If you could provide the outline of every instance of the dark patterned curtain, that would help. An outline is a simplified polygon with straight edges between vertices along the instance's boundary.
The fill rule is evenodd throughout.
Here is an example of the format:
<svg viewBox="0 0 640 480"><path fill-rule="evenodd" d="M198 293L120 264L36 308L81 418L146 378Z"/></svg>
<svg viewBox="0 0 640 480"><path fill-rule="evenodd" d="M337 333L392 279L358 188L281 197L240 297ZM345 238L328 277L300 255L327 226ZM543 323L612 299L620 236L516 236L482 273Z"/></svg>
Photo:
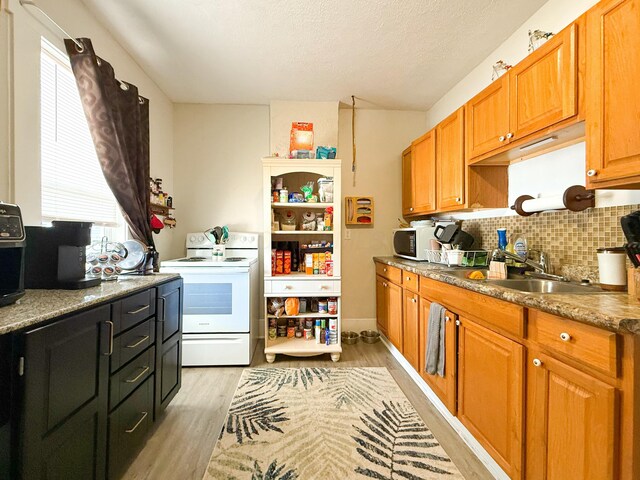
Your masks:
<svg viewBox="0 0 640 480"><path fill-rule="evenodd" d="M155 252L155 247L150 224L149 211L150 201L148 180L150 176L149 157L149 100L140 96L136 86L116 79L112 65L96 56L91 41L86 38L77 38L84 48L80 49L72 40L66 38L65 43L93 140L105 179L121 208L124 217L134 237L148 246ZM154 253L154 269L157 269L157 253Z"/></svg>

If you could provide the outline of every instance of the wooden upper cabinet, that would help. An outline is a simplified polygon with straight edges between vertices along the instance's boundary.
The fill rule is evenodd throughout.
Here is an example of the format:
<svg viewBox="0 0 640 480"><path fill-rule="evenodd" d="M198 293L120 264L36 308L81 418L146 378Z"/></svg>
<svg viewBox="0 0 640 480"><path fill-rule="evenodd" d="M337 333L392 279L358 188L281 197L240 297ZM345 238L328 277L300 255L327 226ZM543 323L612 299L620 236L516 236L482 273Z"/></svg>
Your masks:
<svg viewBox="0 0 640 480"><path fill-rule="evenodd" d="M617 412L615 388L546 355L529 350L527 365L527 417L526 478L553 480L563 480L571 478L588 480L615 479L617 424L616 418Z"/></svg>
<svg viewBox="0 0 640 480"><path fill-rule="evenodd" d="M563 30L509 71L510 119L510 127L507 137L511 140L519 139L527 135L543 129L577 114L578 86L578 24L574 23Z"/></svg>
<svg viewBox="0 0 640 480"><path fill-rule="evenodd" d="M437 148L437 160L436 164L437 176L437 203L439 211L460 209L465 205L465 173L466 169L464 153L464 107L461 107L436 126Z"/></svg>
<svg viewBox="0 0 640 480"><path fill-rule="evenodd" d="M622 187L640 187L640 135L638 131L640 123L640 29L640 0L602 0L587 12L587 40L586 44L587 58L587 81L585 91L586 104L587 188Z"/></svg>
<svg viewBox="0 0 640 480"><path fill-rule="evenodd" d="M458 348L458 418L511 478L521 478L523 457L524 399L524 347L516 342L474 323L466 318L460 317Z"/></svg>
<svg viewBox="0 0 640 480"><path fill-rule="evenodd" d="M413 213L417 214L421 214L433 212L436 208L436 133L434 128L412 143L413 157L414 191L413 200Z"/></svg>
<svg viewBox="0 0 640 480"><path fill-rule="evenodd" d="M403 151L402 158L402 212L404 216L413 215L414 193L414 177L412 155L413 157L413 150L411 146Z"/></svg>
<svg viewBox="0 0 640 480"><path fill-rule="evenodd" d="M466 136L466 154L469 159L482 155L506 144L507 140L506 136L509 131L509 86L508 75L503 75L466 104Z"/></svg>
<svg viewBox="0 0 640 480"><path fill-rule="evenodd" d="M418 294L410 291L405 288L403 291L403 326L402 333L403 355L417 372L419 369L419 298Z"/></svg>

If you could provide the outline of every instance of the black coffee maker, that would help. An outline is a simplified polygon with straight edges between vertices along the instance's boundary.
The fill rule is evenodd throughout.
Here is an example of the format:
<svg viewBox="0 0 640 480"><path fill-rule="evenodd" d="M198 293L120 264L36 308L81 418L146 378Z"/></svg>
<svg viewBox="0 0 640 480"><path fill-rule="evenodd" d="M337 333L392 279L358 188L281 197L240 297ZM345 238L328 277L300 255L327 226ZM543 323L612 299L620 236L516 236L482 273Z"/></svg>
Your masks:
<svg viewBox="0 0 640 480"><path fill-rule="evenodd" d="M25 294L24 280L25 234L20 210L17 205L7 204L0 202L0 306L8 305L14 303Z"/></svg>
<svg viewBox="0 0 640 480"><path fill-rule="evenodd" d="M51 227L27 226L26 231L25 284L26 288L39 289L81 289L95 286L102 282L100 278L86 278L86 246L91 243L91 222L53 221Z"/></svg>

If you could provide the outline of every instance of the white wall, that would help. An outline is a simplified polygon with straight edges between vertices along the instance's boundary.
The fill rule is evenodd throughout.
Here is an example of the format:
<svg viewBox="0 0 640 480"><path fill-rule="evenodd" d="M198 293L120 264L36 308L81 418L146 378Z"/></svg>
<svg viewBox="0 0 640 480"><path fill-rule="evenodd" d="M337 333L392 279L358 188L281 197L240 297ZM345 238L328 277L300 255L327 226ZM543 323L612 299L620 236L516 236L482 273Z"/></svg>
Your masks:
<svg viewBox="0 0 640 480"><path fill-rule="evenodd" d="M344 232L342 238L342 283L344 328L359 331L364 328L376 328L372 320L375 316L375 270L372 257L378 255L388 255L392 252L391 231L397 227L401 209L401 153L411 142L425 131L425 112L373 110L356 110L356 124L357 166L355 187L351 170L352 155L351 142L351 109L340 109L339 134L340 153L343 163L342 188L344 196L374 196L374 227L356 226L348 228L352 239L346 239Z"/></svg>
<svg viewBox="0 0 640 480"><path fill-rule="evenodd" d="M500 59L513 66L528 55L528 30L540 29L557 33L595 4L598 0L549 0L502 44L436 103L427 113L427 122L430 129L491 83L492 65ZM524 194L533 196L561 194L567 187L576 184L585 184L585 145L580 143L509 167L509 202ZM609 191L597 191L596 207L640 203L640 191ZM451 215L460 219L515 215L511 210L500 209L487 211Z"/></svg>
<svg viewBox="0 0 640 480"><path fill-rule="evenodd" d="M262 232L262 172L261 157L269 155L269 106L176 104L174 110L175 167L174 172L176 214L178 221L170 257L179 257L185 254L184 240L187 233L200 231L218 225L227 225L234 231Z"/></svg>
<svg viewBox="0 0 640 480"><path fill-rule="evenodd" d="M339 101L327 102L274 101L270 105L270 149L269 154L278 153L281 157L289 154L292 122L298 122L313 123L314 131L314 149L318 146L330 146L337 147L338 141L338 113Z"/></svg>
<svg viewBox="0 0 640 480"><path fill-rule="evenodd" d="M40 211L39 120L40 86L40 37L44 36L61 50L65 51L61 33L49 25L39 12L31 7L22 7L17 0L8 0L3 16L15 33L6 37L4 30L0 38L2 54L13 57L8 83L4 77L0 81L0 92L10 90L8 112L15 111L13 118L2 109L2 117L9 118L8 125L0 124L3 129L3 135L13 136L13 149L2 160L4 171L13 163L16 169L10 180L14 183L14 195L8 194L8 199L21 205L26 224L39 224L41 220ZM150 99L150 138L151 176L163 178L165 190L173 194L173 106L170 100L145 73L111 35L91 14L79 0L38 0L38 5L70 34L79 37L90 37L98 54L112 64L118 77L138 86L140 93ZM162 258L166 258L173 232L165 228L156 238L157 246ZM0 194L7 190L0 181Z"/></svg>

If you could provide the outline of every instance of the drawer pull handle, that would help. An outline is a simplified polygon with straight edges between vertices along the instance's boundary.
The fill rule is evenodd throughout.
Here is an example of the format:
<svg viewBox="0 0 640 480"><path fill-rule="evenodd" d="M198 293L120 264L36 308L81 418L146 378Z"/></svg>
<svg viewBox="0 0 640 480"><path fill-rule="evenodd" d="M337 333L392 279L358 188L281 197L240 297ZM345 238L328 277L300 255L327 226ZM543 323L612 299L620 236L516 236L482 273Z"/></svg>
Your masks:
<svg viewBox="0 0 640 480"><path fill-rule="evenodd" d="M292 288L293 287L289 285L285 285L284 289L287 290L291 290Z"/></svg>
<svg viewBox="0 0 640 480"><path fill-rule="evenodd" d="M148 414L148 412L142 412L142 416L141 417L138 421L132 428L125 430L125 433L133 433L143 421L144 421Z"/></svg>
<svg viewBox="0 0 640 480"><path fill-rule="evenodd" d="M126 348L135 348L149 339L149 335L145 335L145 336L139 338L141 339L136 342L131 344L126 345Z"/></svg>
<svg viewBox="0 0 640 480"><path fill-rule="evenodd" d="M134 315L140 313L145 310L149 309L149 305L145 305L135 310L129 311L126 313L129 315Z"/></svg>
<svg viewBox="0 0 640 480"><path fill-rule="evenodd" d="M571 340L571 335L565 332L561 332L563 333L560 333L560 339L565 342L567 342Z"/></svg>
<svg viewBox="0 0 640 480"><path fill-rule="evenodd" d="M321 288L321 290L325 290L329 289L329 286L325 285L323 285L319 288Z"/></svg>
<svg viewBox="0 0 640 480"><path fill-rule="evenodd" d="M542 361L536 358L532 360L534 361L532 362L535 367L541 367L542 365Z"/></svg>
<svg viewBox="0 0 640 480"><path fill-rule="evenodd" d="M143 366L142 369L140 373L133 378L129 378L124 381L127 383L135 383L144 375L150 370L150 366Z"/></svg>

